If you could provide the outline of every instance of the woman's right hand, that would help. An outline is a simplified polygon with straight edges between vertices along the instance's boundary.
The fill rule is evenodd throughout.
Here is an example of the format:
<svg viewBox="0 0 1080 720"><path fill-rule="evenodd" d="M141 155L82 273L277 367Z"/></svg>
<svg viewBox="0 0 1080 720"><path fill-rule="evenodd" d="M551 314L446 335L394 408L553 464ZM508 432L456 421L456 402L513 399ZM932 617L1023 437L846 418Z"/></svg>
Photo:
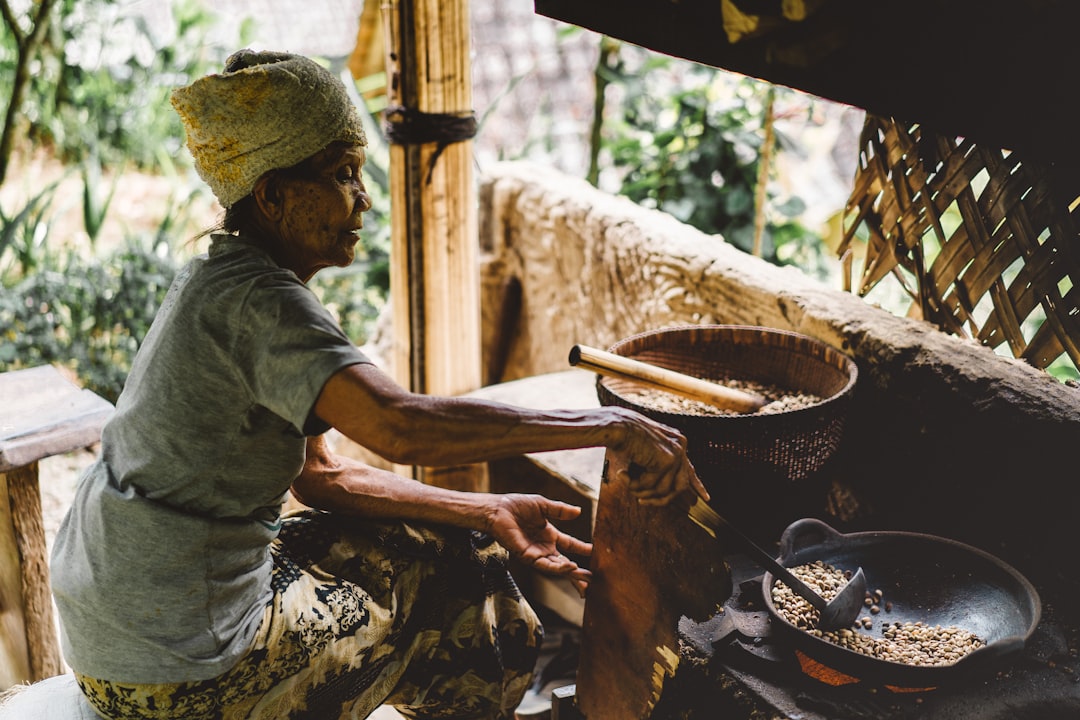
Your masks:
<svg viewBox="0 0 1080 720"><path fill-rule="evenodd" d="M708 502L709 494L686 453L687 440L680 431L626 408L612 407L610 409L618 412L626 432L623 442L610 446L611 450L622 455L627 461L618 471L639 501L645 504L664 505L690 491Z"/></svg>

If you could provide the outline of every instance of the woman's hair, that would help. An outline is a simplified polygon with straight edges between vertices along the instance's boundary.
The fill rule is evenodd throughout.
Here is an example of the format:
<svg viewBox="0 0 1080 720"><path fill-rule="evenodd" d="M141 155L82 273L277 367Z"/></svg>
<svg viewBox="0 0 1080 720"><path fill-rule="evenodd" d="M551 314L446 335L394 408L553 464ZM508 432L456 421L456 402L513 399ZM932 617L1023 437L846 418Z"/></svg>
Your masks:
<svg viewBox="0 0 1080 720"><path fill-rule="evenodd" d="M250 194L236 202L224 211L217 223L204 229L190 240L188 244L194 244L204 238L214 234L238 234L244 229L250 226L254 220L256 209L254 196Z"/></svg>
<svg viewBox="0 0 1080 720"><path fill-rule="evenodd" d="M253 194L249 194L236 203L225 211L220 222L220 231L230 234L238 234L253 223L257 208Z"/></svg>

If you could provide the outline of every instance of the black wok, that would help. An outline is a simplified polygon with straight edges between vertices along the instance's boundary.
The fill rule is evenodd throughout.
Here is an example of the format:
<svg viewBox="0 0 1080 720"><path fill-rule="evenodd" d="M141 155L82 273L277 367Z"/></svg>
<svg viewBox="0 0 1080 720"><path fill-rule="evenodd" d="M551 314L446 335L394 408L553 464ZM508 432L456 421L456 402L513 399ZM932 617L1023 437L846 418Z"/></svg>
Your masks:
<svg viewBox="0 0 1080 720"><path fill-rule="evenodd" d="M916 666L883 660L840 647L799 629L778 613L770 597L774 579L770 572L763 576L763 596L775 628L790 639L795 649L814 661L862 681L903 688L934 688L970 675L999 670L1004 658L1022 649L1040 621L1041 607L1039 596L1030 582L1008 564L977 548L946 538L910 532L882 531L840 534L829 525L814 519L801 519L788 526L781 537L779 561L788 568L819 560L841 569L864 568L869 591L880 589L892 609L872 615L873 627L862 631L879 637L884 623L920 621L928 625L956 626L975 633L987 644L949 666Z"/></svg>

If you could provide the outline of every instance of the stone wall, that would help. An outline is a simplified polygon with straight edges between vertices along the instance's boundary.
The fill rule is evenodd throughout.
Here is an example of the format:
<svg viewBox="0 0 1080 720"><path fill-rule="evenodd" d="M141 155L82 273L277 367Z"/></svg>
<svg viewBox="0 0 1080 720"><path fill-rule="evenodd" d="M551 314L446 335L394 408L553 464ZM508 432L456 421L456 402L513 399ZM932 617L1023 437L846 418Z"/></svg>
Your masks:
<svg viewBox="0 0 1080 720"><path fill-rule="evenodd" d="M1072 525L1080 510L1073 485L1077 482L1076 447L1080 446L1080 392L1021 362L1000 356L973 342L944 334L926 323L895 316L843 291L829 289L796 269L775 267L664 215L596 190L582 181L533 164L505 163L490 168L480 189L485 361L490 382L567 369L569 348L578 343L604 348L627 335L671 325L707 323L767 326L807 334L844 351L856 359L860 375L842 446L827 471L829 490L820 503L803 508L805 515L830 518L842 529L900 529L935 533L970 542L1013 561L1032 573L1053 573L1055 561L1074 567ZM1077 584L1076 570L1068 570L1069 583Z"/></svg>

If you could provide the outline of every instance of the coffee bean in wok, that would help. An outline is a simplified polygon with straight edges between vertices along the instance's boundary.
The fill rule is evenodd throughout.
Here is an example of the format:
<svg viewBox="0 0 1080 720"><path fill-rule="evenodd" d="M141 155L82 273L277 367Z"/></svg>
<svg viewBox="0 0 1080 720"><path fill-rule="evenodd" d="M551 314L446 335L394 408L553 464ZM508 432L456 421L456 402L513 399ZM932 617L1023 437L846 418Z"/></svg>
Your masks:
<svg viewBox="0 0 1080 720"><path fill-rule="evenodd" d="M857 620L853 628L824 632L816 627L818 612L807 602L782 583L776 582L770 591L777 613L792 624L815 636L849 650L887 661L916 666L940 666L952 664L986 643L972 632L953 626L928 625L921 622L885 623L879 638L858 630L872 628L872 618L865 616ZM828 600L835 595L846 581L845 572L820 561L790 568L792 573ZM870 598L875 606L883 600L883 593L877 589ZM886 603L887 610L891 609L891 603Z"/></svg>

